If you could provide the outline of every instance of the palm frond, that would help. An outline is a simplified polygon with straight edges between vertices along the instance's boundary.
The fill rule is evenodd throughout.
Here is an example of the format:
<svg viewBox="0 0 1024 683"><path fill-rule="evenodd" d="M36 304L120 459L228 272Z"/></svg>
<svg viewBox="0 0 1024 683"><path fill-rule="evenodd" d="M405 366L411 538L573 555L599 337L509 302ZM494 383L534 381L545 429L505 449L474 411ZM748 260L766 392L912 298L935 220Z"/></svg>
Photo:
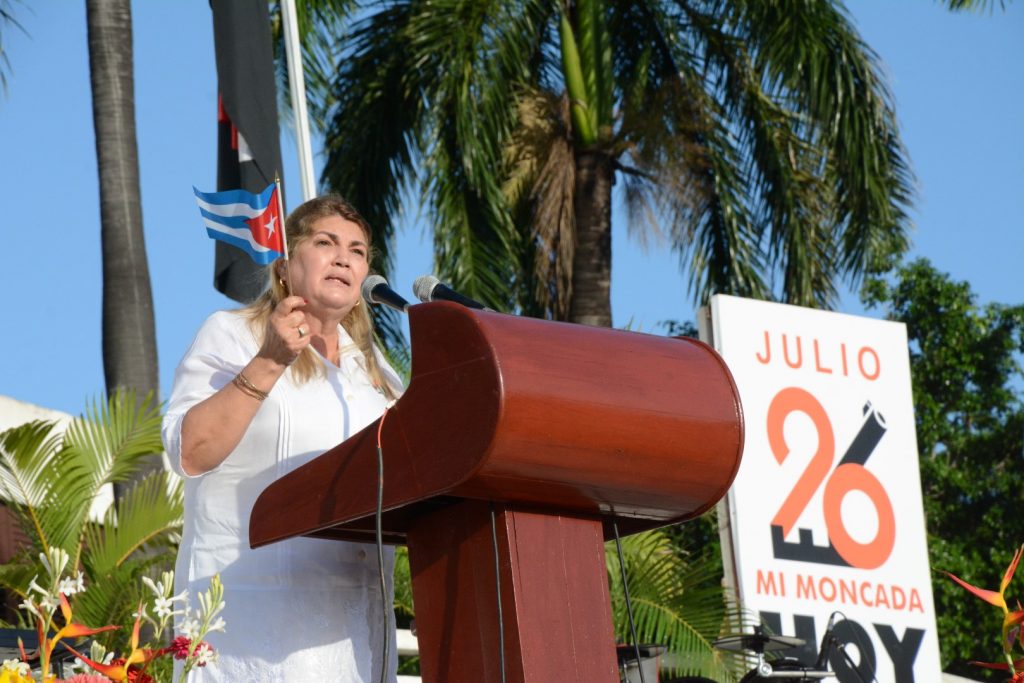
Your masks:
<svg viewBox="0 0 1024 683"><path fill-rule="evenodd" d="M346 29L359 5L358 0L301 0L295 3L296 21L299 37L309 116L314 127L322 131L327 127L327 115L334 103L333 91L331 87L334 75L337 71L340 49L346 39ZM294 116L289 94L291 86L284 46L283 21L280 1L271 3L270 14L277 75L280 111L290 118Z"/></svg>
<svg viewBox="0 0 1024 683"><path fill-rule="evenodd" d="M740 134L743 145L749 152L748 177L754 179L758 198L755 222L767 226L766 240L769 258L783 274L782 300L798 305L832 307L838 295L834 280L840 271L835 256L839 247L836 228L838 211L833 193L824 178L827 150L801 135L815 137L814 129L805 125L805 119L776 102L761 87L762 80L744 51L733 53L726 78L727 104L744 124Z"/></svg>
<svg viewBox="0 0 1024 683"><path fill-rule="evenodd" d="M460 289L501 311L515 305L515 287L522 278L516 271L522 242L502 192L502 154L515 122L516 84L528 78L527 69L536 50L536 19L547 14L538 2L474 2L466 0L446 0L416 15L410 27L412 44L431 48L418 54L418 58L436 77L427 93L431 108L431 126L423 150L427 171L423 181L434 229L435 257L438 272Z"/></svg>
<svg viewBox="0 0 1024 683"><path fill-rule="evenodd" d="M575 157L569 139L563 136L553 140L534 187L532 239L536 240L540 248L535 269L535 275L538 286L535 291L537 299L555 320L567 320L573 293L572 287L573 269L577 241L574 208L576 173Z"/></svg>
<svg viewBox="0 0 1024 683"><path fill-rule="evenodd" d="M987 11L991 12L997 3L1000 9L1005 9L1008 0L970 0L944 0L944 4L953 11Z"/></svg>
<svg viewBox="0 0 1024 683"><path fill-rule="evenodd" d="M688 203L678 204L675 195L667 197L669 214L672 218L673 240L681 254L690 256L690 286L700 303L706 302L713 293L726 293L753 298L772 298L761 274L764 270L764 258L760 243L761 236L751 217L747 199L748 180L737 158L738 153L724 125L707 136L706 170L699 178L701 188L698 196L702 199L694 212Z"/></svg>
<svg viewBox="0 0 1024 683"><path fill-rule="evenodd" d="M436 150L431 166L440 174L446 173L447 179L442 183L439 177L429 179L428 191L431 196L431 218L434 225L434 246L436 270L441 278L452 283L455 288L497 310L509 310L515 299L513 287L518 278L513 265L517 263L511 216L482 197L470 187L465 178L455 180L460 174L462 160L459 154L453 159L448 154L454 150L450 147L444 151Z"/></svg>
<svg viewBox="0 0 1024 683"><path fill-rule="evenodd" d="M38 565L36 556L32 556L32 549L24 548L6 563L0 566L0 588L15 596L22 599L27 595L30 582L41 573L41 569Z"/></svg>
<svg viewBox="0 0 1024 683"><path fill-rule="evenodd" d="M0 93L6 94L8 82L7 78L10 71L10 63L5 47L4 34L8 27L18 29L24 33L25 31L22 25L18 22L12 9L14 2L11 0L0 0Z"/></svg>
<svg viewBox="0 0 1024 683"><path fill-rule="evenodd" d="M569 128L569 109L567 99L539 89L524 89L518 99L518 125L508 142L505 153L506 179L503 191L515 215L523 217L518 221L521 233L528 235L530 246L526 250L533 254L532 264L533 280L531 308L537 308L537 313L559 320L567 319L572 293L572 268L576 241L573 202L575 187L575 162Z"/></svg>
<svg viewBox="0 0 1024 683"><path fill-rule="evenodd" d="M44 510L51 486L52 475L60 448L61 436L53 433L56 426L55 422L35 421L8 430L0 434L0 485L5 499L27 536L37 544L40 551L47 552L50 544L50 530L46 524Z"/></svg>
<svg viewBox="0 0 1024 683"><path fill-rule="evenodd" d="M650 531L622 539L623 559L639 642L666 644L680 673L719 677L728 676L733 669L730 660L711 645L721 632L725 617L725 605L722 590L712 578L718 576L718 566L708 562L689 562L687 556L673 545L668 535L661 531ZM606 553L614 621L618 637L626 642L631 641L618 555L610 543Z"/></svg>
<svg viewBox="0 0 1024 683"><path fill-rule="evenodd" d="M74 420L63 436L53 434L52 423L30 423L0 435L0 480L5 486L10 508L18 518L30 544L0 569L0 586L23 596L31 579L44 573L38 553L57 545L71 555L68 574L80 567L86 570L88 591L75 597L76 619L92 624L122 623L135 604L137 578L153 564L166 563L166 553L144 553L147 548L167 547L174 542L181 515L181 489L168 491L165 472L155 473L131 490L117 508L108 511L104 530L89 520L90 507L100 490L114 481L127 481L144 462L145 457L161 450L159 413L149 400L137 403L131 393L118 393L108 401L91 405L85 416Z"/></svg>
<svg viewBox="0 0 1024 683"><path fill-rule="evenodd" d="M161 416L150 396L137 403L133 392L117 392L104 403L93 403L87 407L86 415L72 422L65 435L57 466L62 475L52 480L48 498L50 502L40 514L53 542L69 552L73 565L77 565L80 558L83 531L93 501L104 486L129 480L145 458L159 454L163 449L160 437Z"/></svg>
<svg viewBox="0 0 1024 683"><path fill-rule="evenodd" d="M86 546L90 549L87 556L83 557L83 563L91 577L106 577L143 549L158 544L166 546L178 533L182 524L183 506L182 488L179 480L170 481L167 472L159 471L150 474L129 489L116 505L108 509L102 524L92 523L87 525L84 533Z"/></svg>
<svg viewBox="0 0 1024 683"><path fill-rule="evenodd" d="M353 27L343 46L337 73L331 84L332 99L325 139L326 158L322 181L327 188L342 195L356 207L371 226L375 269L388 277L393 270L394 237L406 186L413 178L413 161L423 115L421 74L415 67L404 37L412 8L410 2L396 2L364 18ZM374 320L388 346L401 340L396 318L383 312Z"/></svg>
<svg viewBox="0 0 1024 683"><path fill-rule="evenodd" d="M161 414L151 394L138 402L133 391L118 391L105 402L95 402L88 406L84 417L74 420L67 430L63 443L67 460L63 463L74 471L81 470L88 471L95 485L127 481L142 458L163 452L160 434Z"/></svg>
<svg viewBox="0 0 1024 683"><path fill-rule="evenodd" d="M864 274L886 269L909 247L907 210L914 197L913 179L906 153L899 139L892 95L881 76L878 56L863 42L842 6L827 1L766 3L745 0L733 3L735 21L744 27L741 34L755 60L757 72L763 73L767 91L788 100L807 117L808 136L827 152L827 163L820 168L824 182L831 186L838 211L835 217L840 268L853 284Z"/></svg>
<svg viewBox="0 0 1024 683"><path fill-rule="evenodd" d="M626 196L634 228L648 228L648 234L665 235L690 274L689 289L699 303L715 292L760 297L770 295L763 275L765 258L761 245L762 233L751 204L744 150L727 111L714 97L714 84L709 80L706 35L724 36L720 19L710 10L701 12L690 3L676 3L676 9L665 3L649 1L628 4L612 15L615 32L645 36L645 40L619 40L616 51L617 77L623 88L621 125L616 142L624 160L619 170L626 170Z"/></svg>

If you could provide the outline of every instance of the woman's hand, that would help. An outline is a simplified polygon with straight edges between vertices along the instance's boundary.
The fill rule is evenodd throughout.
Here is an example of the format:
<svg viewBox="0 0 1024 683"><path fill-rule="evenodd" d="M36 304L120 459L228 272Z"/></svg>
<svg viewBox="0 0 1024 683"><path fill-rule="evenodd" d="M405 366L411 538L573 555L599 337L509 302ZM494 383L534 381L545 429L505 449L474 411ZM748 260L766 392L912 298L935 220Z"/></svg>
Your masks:
<svg viewBox="0 0 1024 683"><path fill-rule="evenodd" d="M246 383L257 391L250 392L230 382L214 394L191 408L184 417L181 430L181 467L189 475L201 474L216 467L232 452L244 435L261 404L260 394L266 396L290 365L309 344L312 336L311 323L302 309L307 303L301 296L290 296L280 301L270 315L264 342L257 354L241 371Z"/></svg>
<svg viewBox="0 0 1024 683"><path fill-rule="evenodd" d="M302 308L307 304L304 298L297 296L289 296L280 301L270 315L263 345L257 355L270 360L285 367L291 364L309 344L312 336L310 325Z"/></svg>

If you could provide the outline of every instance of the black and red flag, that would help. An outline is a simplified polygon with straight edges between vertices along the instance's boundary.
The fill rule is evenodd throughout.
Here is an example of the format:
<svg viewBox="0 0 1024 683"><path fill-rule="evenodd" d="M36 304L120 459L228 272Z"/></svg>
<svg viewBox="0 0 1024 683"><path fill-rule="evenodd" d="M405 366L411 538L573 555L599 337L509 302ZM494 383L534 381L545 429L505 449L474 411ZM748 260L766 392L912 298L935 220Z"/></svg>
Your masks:
<svg viewBox="0 0 1024 683"><path fill-rule="evenodd" d="M268 3L254 0L209 0L213 16L214 38L219 93L217 191L242 189L257 195L281 174L281 158L272 39ZM244 251L218 240L215 244L214 287L236 301L247 303L255 299L265 287L262 270Z"/></svg>

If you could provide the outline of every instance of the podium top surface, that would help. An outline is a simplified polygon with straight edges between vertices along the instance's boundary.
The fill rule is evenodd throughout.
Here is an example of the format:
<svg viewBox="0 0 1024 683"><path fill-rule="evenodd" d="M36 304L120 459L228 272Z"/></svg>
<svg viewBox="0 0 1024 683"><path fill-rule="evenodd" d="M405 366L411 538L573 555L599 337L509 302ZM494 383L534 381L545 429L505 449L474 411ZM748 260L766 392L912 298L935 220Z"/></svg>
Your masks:
<svg viewBox="0 0 1024 683"><path fill-rule="evenodd" d="M385 416L381 436L384 467L384 533L389 542L402 542L406 528L417 515L454 499L483 499L555 512L618 520L624 534L698 516L723 496L738 470L743 444L743 416L735 383L721 358L709 346L692 339L663 337L471 310L446 301L411 306L412 370L408 390ZM371 537L376 501L378 420L346 441L270 485L257 500L250 520L250 542L255 547L300 534L365 541Z"/></svg>

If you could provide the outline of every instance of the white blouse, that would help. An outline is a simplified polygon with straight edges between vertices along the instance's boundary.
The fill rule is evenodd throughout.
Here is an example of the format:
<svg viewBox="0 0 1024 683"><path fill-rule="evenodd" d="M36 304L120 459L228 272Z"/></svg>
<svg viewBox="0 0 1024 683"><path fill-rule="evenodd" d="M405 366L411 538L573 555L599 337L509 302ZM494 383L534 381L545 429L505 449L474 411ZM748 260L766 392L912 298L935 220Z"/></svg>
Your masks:
<svg viewBox="0 0 1024 683"><path fill-rule="evenodd" d="M272 482L361 430L381 415L388 399L374 388L364 367L364 357L347 333L340 327L341 368L323 359L327 376L296 385L287 371L269 393L237 447L217 468L199 476L187 476L181 468L180 436L182 420L189 409L226 385L256 354L260 346L244 316L222 310L206 320L177 369L163 427L164 446L177 473L184 477L185 517L176 567L176 593L187 588L195 608L197 592L207 590L210 578L219 571L225 588L225 632L210 634L209 641L219 653L219 663L195 670L190 680L201 682L312 681L379 682L384 634L377 555L373 545L296 537L253 550L248 542L250 512L257 496ZM384 548L389 613L393 597L393 548ZM396 653L394 623L391 619L389 681L395 681ZM401 382L379 354L380 363L393 386L401 387Z"/></svg>

